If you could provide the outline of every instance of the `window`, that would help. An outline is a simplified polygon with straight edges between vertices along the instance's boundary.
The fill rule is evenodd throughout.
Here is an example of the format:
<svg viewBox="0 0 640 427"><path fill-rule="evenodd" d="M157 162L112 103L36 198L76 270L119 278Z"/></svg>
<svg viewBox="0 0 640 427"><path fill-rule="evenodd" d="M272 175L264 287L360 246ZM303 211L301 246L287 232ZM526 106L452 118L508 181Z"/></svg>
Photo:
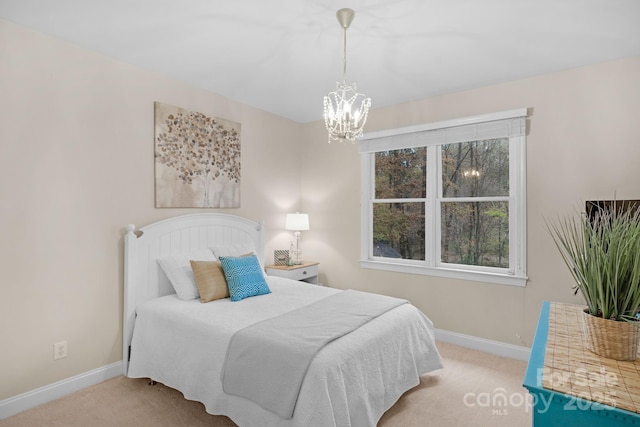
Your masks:
<svg viewBox="0 0 640 427"><path fill-rule="evenodd" d="M526 109L515 110L449 121L367 134L360 144L362 171L362 267L524 286L526 282L525 147Z"/></svg>

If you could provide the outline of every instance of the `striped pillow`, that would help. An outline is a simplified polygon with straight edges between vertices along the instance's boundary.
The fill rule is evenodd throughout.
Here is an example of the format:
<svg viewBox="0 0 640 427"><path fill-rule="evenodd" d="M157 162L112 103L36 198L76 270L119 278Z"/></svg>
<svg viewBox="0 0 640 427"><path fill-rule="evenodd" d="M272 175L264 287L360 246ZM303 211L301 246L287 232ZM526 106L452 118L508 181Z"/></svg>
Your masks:
<svg viewBox="0 0 640 427"><path fill-rule="evenodd" d="M200 297L201 302L205 303L219 299L227 298L230 296L225 278L220 261L199 261L191 260L190 262Z"/></svg>

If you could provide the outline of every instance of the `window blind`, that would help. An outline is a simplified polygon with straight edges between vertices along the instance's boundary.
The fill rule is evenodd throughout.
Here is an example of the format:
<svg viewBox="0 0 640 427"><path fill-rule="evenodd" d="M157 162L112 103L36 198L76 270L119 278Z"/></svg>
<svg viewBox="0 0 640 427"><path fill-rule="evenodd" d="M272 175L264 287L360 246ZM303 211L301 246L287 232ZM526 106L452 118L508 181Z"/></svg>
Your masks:
<svg viewBox="0 0 640 427"><path fill-rule="evenodd" d="M526 132L526 122L527 108L477 116L464 119L452 120L365 134L359 145L359 152L364 153L424 146L464 142L477 140L523 136Z"/></svg>

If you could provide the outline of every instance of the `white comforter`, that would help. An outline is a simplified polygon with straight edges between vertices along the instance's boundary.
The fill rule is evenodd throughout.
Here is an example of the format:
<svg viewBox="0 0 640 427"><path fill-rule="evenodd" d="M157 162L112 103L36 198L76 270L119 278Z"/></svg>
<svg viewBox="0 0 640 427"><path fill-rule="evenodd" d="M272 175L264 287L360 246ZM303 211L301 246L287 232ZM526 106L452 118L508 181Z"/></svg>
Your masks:
<svg viewBox="0 0 640 427"><path fill-rule="evenodd" d="M285 420L246 399L224 394L221 384L221 370L230 338L234 332L251 324L308 304L337 291L332 289L269 276L268 280L272 293L235 302L225 299L203 304L199 300L183 301L172 295L150 301L138 306L128 376L150 378L181 391L186 398L202 402L209 413L227 415L241 427L319 426L374 426L382 415L408 389L418 384L420 375L442 367L434 341L433 325L426 316L410 304L404 304L371 321L355 331L331 343L319 352L310 366L303 383L293 418Z"/></svg>

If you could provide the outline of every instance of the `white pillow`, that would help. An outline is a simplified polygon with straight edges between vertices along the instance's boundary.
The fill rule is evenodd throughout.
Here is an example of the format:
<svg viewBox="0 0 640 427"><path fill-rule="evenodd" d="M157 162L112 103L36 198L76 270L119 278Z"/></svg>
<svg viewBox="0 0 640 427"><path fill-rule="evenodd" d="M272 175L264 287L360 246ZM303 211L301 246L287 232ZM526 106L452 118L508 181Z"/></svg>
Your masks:
<svg viewBox="0 0 640 427"><path fill-rule="evenodd" d="M195 280L193 271L190 264L190 260L201 261L215 261L216 259L212 251L208 249L204 249L191 252L158 258L157 261L166 275L173 287L178 297L183 300L188 300L195 299L200 297Z"/></svg>
<svg viewBox="0 0 640 427"><path fill-rule="evenodd" d="M254 245L250 243L244 243L240 244L233 244L221 246L215 246L210 248L217 260L219 260L219 256L236 257L253 253L258 259L263 276L267 277L266 274L262 259L258 256Z"/></svg>

